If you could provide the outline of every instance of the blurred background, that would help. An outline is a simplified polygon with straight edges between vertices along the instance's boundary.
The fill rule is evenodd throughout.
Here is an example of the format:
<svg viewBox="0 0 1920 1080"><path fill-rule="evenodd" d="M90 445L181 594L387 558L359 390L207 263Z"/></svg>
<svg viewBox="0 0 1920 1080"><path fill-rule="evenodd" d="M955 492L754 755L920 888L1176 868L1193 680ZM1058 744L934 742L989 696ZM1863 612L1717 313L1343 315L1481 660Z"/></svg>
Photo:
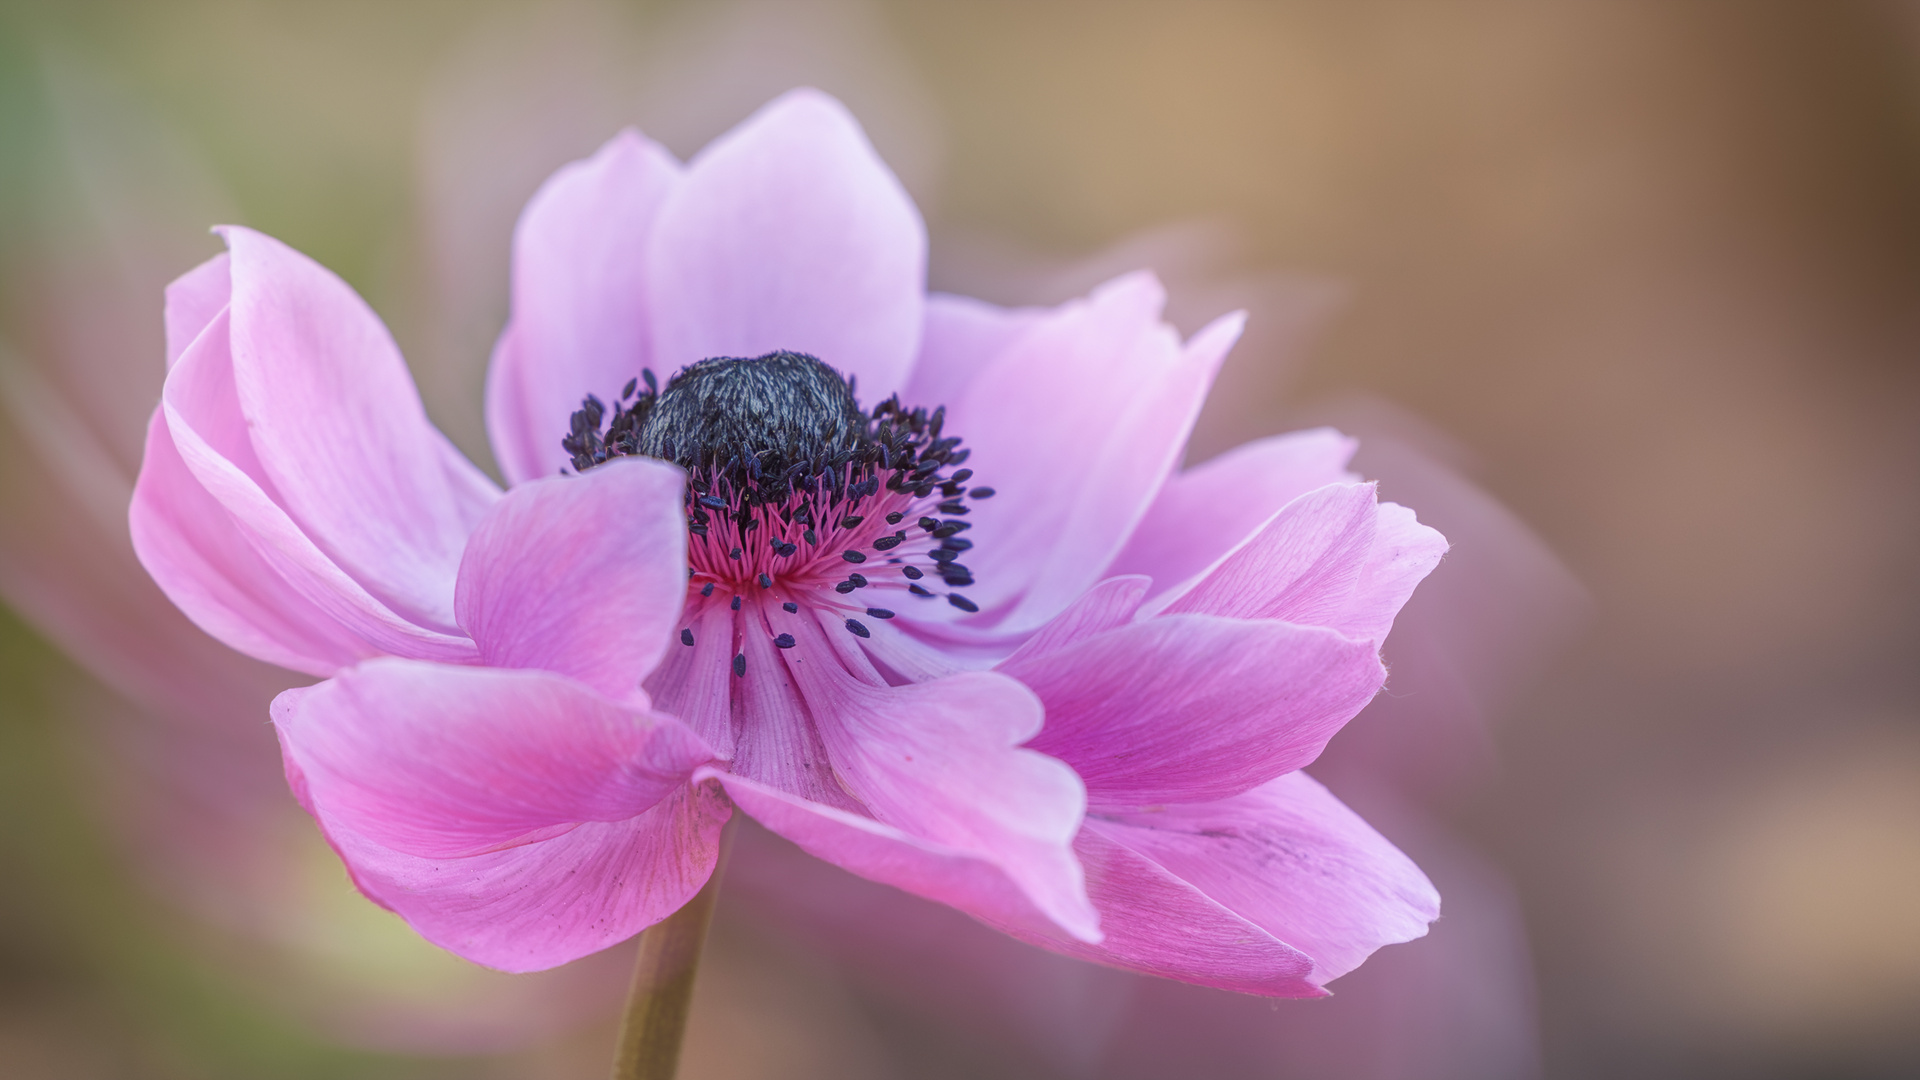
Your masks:
<svg viewBox="0 0 1920 1080"><path fill-rule="evenodd" d="M621 949L543 976L498 977L436 952L358 897L285 792L263 703L295 678L228 655L175 615L130 560L123 509L161 377L160 289L219 248L206 226L236 220L275 234L344 275L392 325L441 427L484 463L480 377L505 311L508 240L517 209L548 172L633 123L684 157L787 86L811 82L847 100L929 219L933 285L1004 302L1054 302L1140 264L1163 273L1182 329L1243 305L1254 320L1202 419L1190 461L1268 433L1331 422L1363 438L1360 466L1455 542L1389 639L1390 686L1311 770L1423 864L1447 900L1430 937L1384 950L1320 1002L1264 1002L1089 968L1003 941L957 916L826 869L760 832L742 835L695 1007L686 1077L1890 1078L1920 1076L1920 161L1920 6L1864 0L1234 3L861 0L28 3L0 0L0 795L0 1074L11 1078L588 1077L604 1075L627 959Z"/></svg>

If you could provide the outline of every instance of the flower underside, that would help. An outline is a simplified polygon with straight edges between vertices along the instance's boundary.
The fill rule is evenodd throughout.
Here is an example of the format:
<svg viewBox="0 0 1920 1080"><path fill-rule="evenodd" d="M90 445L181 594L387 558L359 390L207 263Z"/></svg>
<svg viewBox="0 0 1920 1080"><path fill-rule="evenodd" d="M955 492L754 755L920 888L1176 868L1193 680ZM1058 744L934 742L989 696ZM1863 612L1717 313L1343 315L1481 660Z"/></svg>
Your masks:
<svg viewBox="0 0 1920 1080"><path fill-rule="evenodd" d="M683 368L662 389L650 370L628 383L610 412L596 396L586 396L562 442L577 472L634 454L671 461L687 470L689 617L719 595L733 608L777 602L790 614L804 606L844 618L845 630L864 639L872 633L859 616L891 620L894 610L853 598L862 589L878 600L902 593L922 601L943 595L950 605L971 613L978 608L956 589L973 584L972 572L958 560L970 548L967 500L992 497L992 488L967 486L973 471L960 467L970 455L957 436L942 436L945 409L905 408L894 394L868 413L859 407L851 382L813 356L783 350L757 358L709 358ZM793 648L791 633L772 635L776 647ZM733 672L745 674L745 654L735 652ZM683 644L695 644L690 625L680 631Z"/></svg>

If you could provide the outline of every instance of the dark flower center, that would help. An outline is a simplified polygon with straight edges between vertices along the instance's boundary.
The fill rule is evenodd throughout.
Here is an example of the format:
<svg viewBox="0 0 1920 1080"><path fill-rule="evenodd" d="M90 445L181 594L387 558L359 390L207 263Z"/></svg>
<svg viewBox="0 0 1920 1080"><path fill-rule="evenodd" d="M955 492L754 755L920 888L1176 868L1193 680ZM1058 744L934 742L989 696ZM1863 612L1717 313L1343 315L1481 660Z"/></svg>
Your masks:
<svg viewBox="0 0 1920 1080"><path fill-rule="evenodd" d="M752 359L715 357L685 367L661 389L650 371L627 384L611 411L591 394L571 417L570 433L561 441L579 472L620 456L639 455L672 461L688 471L689 588L702 599L724 590L736 612L743 597L777 599L804 591L813 605L827 588L847 601L828 598L832 606L886 620L894 612L851 600L856 589L901 589L922 599L938 595L927 586L936 578L950 590L974 584L971 571L958 560L970 549L967 499L991 497L992 488L966 486L972 475L958 437L942 435L945 409L905 408L895 394L869 411L861 410L851 382L813 356L783 351ZM967 611L977 610L964 595L947 590L948 603ZM869 636L864 623L849 617L845 627L859 637Z"/></svg>

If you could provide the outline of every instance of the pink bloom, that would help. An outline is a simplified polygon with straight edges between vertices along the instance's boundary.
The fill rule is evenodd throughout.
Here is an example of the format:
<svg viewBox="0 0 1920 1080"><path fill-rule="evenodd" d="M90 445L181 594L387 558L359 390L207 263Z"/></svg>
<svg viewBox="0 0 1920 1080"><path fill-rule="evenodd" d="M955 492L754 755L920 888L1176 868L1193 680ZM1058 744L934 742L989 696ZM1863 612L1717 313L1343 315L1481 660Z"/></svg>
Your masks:
<svg viewBox="0 0 1920 1080"><path fill-rule="evenodd" d="M131 510L135 549L160 586L201 627L244 653L327 680L280 695L273 710L291 784L366 893L448 950L507 971L551 967L620 941L677 909L713 872L720 827L736 807L816 856L1074 956L1255 994L1310 995L1382 944L1422 934L1438 899L1413 864L1299 770L1383 685L1379 642L1445 542L1344 470L1352 443L1328 431L1264 440L1187 473L1174 471L1197 410L1241 323L1226 316L1182 344L1160 317L1164 294L1150 274L1127 275L1061 308L1011 310L924 292L925 231L912 204L838 103L803 90L783 97L684 165L632 132L555 175L526 208L514 240L513 314L489 373L487 418L504 494L430 425L396 348L376 317L339 279L273 239L225 228L229 251L178 280L167 293L169 371Z"/></svg>

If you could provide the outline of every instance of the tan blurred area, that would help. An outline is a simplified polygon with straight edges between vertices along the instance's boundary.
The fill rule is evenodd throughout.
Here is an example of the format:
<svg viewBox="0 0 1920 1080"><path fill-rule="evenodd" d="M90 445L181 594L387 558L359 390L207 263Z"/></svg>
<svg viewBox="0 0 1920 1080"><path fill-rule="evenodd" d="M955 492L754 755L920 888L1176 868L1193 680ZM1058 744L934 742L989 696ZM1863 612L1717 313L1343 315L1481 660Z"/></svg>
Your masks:
<svg viewBox="0 0 1920 1080"><path fill-rule="evenodd" d="M637 122L685 156L790 81L817 81L848 100L921 203L932 233L934 284L1005 301L1038 298L1049 266L1205 249L1204 298L1173 312L1183 326L1277 288L1292 298L1229 364L1196 436L1195 461L1259 435L1326 422L1447 464L1527 523L1587 591L1587 616L1494 702L1487 760L1431 798L1432 812L1511 882L1531 959L1539 1076L1888 1078L1920 1076L1920 289L1920 6L1858 0L1178 2L1167 0L667 4L88 2L0 7L8 88L51 70L84 72L138 101L193 153L241 219L312 253L369 295L416 363L437 421L480 455L478 370L503 311L507 233L518 205L550 168ZM598 1076L603 1024L483 1061L350 1051L220 1001L223 991L165 973L178 950L146 944L140 893L88 794L87 746L58 719L99 691L24 622L0 637L0 1074L15 1077ZM696 1006L687 1077L908 1076L926 1038L793 942L727 915ZM48 298L35 277L50 225L15 187L1 187L0 338L22 352L45 344ZM585 104L503 164L485 118L534 109L543 96ZM720 39L759 43L739 70L687 60ZM567 78L515 83L508 68L555 49ZM31 143L18 101L0 113L0 157ZM155 376L160 362L157 292L146 300ZM218 247L195 233L179 270ZM1369 710L1329 753L1368 737Z"/></svg>

